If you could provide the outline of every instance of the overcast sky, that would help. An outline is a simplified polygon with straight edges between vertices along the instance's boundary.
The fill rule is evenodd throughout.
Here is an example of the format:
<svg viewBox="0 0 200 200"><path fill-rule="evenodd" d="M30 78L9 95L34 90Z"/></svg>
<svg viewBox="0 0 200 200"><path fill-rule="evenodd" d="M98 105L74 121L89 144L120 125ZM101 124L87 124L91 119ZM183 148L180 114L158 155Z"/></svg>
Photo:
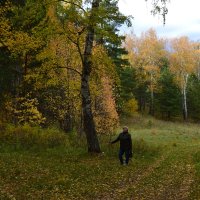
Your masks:
<svg viewBox="0 0 200 200"><path fill-rule="evenodd" d="M168 3L168 13L166 19L166 23L163 27L163 20L161 16L152 16L150 10L151 12L151 0L148 0L148 3L145 2L145 0L119 0L119 8L121 12L127 15L131 15L134 17L133 22L133 29L136 35L140 36L141 32L146 32L149 28L154 28L157 32L160 37L165 37L172 38L170 37L188 36L192 40L200 40L200 0L170 0L170 3ZM124 29L123 32L131 31L130 30Z"/></svg>

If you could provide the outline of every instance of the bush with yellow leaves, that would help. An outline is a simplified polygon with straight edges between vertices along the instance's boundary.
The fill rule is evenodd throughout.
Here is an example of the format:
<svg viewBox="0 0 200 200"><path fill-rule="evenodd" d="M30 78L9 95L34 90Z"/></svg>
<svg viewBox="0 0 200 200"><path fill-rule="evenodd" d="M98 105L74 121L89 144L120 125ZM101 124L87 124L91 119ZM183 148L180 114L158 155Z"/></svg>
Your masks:
<svg viewBox="0 0 200 200"><path fill-rule="evenodd" d="M130 116L136 114L138 111L138 103L136 99L134 98L133 98L129 100L124 104L123 109L123 111L125 115Z"/></svg>
<svg viewBox="0 0 200 200"><path fill-rule="evenodd" d="M103 77L101 80L101 88L100 93L96 96L94 106L94 118L96 126L97 133L100 134L112 134L119 124L119 117L117 112L116 109L115 98L114 100L113 93L112 85L111 83L107 77Z"/></svg>
<svg viewBox="0 0 200 200"><path fill-rule="evenodd" d="M17 124L23 124L27 123L31 125L39 125L44 123L45 121L45 119L39 111L37 107L38 106L38 102L36 98L30 98L29 94L25 97L17 97L13 99L6 104L6 108L10 119Z"/></svg>

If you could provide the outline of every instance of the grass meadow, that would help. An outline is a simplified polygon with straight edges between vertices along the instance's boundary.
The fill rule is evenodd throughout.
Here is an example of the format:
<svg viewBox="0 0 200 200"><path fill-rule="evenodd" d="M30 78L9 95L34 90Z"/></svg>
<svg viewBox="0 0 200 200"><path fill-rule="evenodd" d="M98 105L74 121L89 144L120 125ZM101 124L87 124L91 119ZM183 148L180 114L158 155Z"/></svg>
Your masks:
<svg viewBox="0 0 200 200"><path fill-rule="evenodd" d="M121 120L121 126L128 125L133 141L133 157L128 166L120 166L118 159L118 144L108 145L108 142L116 137L114 133L107 136L99 136L103 153L99 155L92 155L87 153L86 143L84 138L79 138L73 133L67 135L54 128L48 129L33 128L28 126L15 128L11 126L1 124L0 139L0 200L22 200L33 199L38 200L42 199L46 200L77 199L119 199L150 200L175 199L196 200L200 199L200 126L196 124L167 122L148 117L137 116L135 117ZM120 132L120 127L116 132L116 134Z"/></svg>

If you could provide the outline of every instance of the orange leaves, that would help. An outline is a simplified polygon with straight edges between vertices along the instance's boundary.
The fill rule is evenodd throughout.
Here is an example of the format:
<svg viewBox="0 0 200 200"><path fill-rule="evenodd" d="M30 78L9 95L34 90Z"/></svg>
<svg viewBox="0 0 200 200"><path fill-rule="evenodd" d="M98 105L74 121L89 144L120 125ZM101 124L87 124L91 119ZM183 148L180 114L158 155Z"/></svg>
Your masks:
<svg viewBox="0 0 200 200"><path fill-rule="evenodd" d="M190 73L194 72L195 66L195 61L194 56L195 54L194 43L193 43L186 37L180 37L182 38L174 39L172 42L173 53L171 55L171 70L176 73L190 74Z"/></svg>
<svg viewBox="0 0 200 200"><path fill-rule="evenodd" d="M113 96L113 87L109 78L104 75L101 79L101 88L98 95L96 97L95 95L94 110L94 115L97 131L99 133L104 134L108 134L113 133L114 130L117 126L119 122L119 118L116 108L115 100Z"/></svg>
<svg viewBox="0 0 200 200"><path fill-rule="evenodd" d="M161 59L161 58L165 56L164 44L163 40L161 40L157 37L156 32L152 29L151 29L145 33L144 32L140 38L137 38L135 35L127 36L125 46L129 53L129 58L131 63L134 67L139 68L141 67L146 70L150 72L153 71L157 71L160 65Z"/></svg>
<svg viewBox="0 0 200 200"><path fill-rule="evenodd" d="M159 66L160 62L160 58L164 56L164 46L163 41L158 38L155 31L152 29L150 29L150 30L143 34L141 37L139 45L139 50L140 56L139 56L142 61L143 59L143 66L149 65L154 66Z"/></svg>

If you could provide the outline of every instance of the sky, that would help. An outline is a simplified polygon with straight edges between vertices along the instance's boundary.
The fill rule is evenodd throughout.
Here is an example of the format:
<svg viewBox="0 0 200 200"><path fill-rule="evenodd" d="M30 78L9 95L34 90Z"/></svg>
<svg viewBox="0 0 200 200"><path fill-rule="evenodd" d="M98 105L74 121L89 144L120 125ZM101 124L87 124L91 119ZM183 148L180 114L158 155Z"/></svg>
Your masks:
<svg viewBox="0 0 200 200"><path fill-rule="evenodd" d="M188 36L190 39L195 41L200 40L200 0L170 0L167 6L168 8L168 13L166 17L166 23L164 26L162 16L151 16L151 0L146 1L144 0L119 0L119 8L122 13L126 15L132 15L134 18L132 22L133 27L128 29L123 27L122 32L125 33L132 31L139 36L141 33L146 31L151 28L155 29L158 35L158 36L166 38L171 38L183 36Z"/></svg>

